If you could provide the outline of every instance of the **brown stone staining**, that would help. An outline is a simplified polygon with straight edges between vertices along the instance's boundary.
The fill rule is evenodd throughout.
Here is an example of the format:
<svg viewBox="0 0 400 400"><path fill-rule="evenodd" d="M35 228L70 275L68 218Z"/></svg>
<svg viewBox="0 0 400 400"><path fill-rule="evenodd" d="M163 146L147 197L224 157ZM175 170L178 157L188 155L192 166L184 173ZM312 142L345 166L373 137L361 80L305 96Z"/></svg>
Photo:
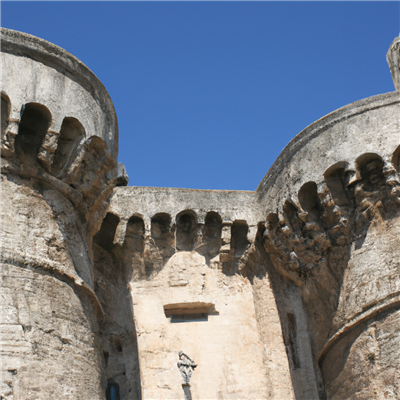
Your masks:
<svg viewBox="0 0 400 400"><path fill-rule="evenodd" d="M268 223L264 235L264 247L275 269L288 279L286 285L292 280L299 288L299 292L308 315L311 343L316 363L326 342L332 335L337 327L334 322L346 269L353 252L361 248L372 225L378 227L382 222L395 218L399 213L399 195L400 184L398 176L398 157L400 150L394 152L391 162L385 162L378 154L366 153L355 159L356 170L349 170L347 163L338 163L329 168L324 175L324 181L319 184L308 182L301 187L298 194L299 204L289 198L283 206L282 210L267 216ZM288 346L293 363L296 356L287 337ZM331 378L323 371L324 382L329 382Z"/></svg>
<svg viewBox="0 0 400 400"><path fill-rule="evenodd" d="M93 220L103 215L107 205L103 204L110 195L116 180L111 172L116 169L116 162L105 143L100 137L94 136L85 141L86 133L84 127L76 118L65 116L59 133L52 129L52 115L48 108L41 104L35 103L27 103L22 107L20 120L15 121L10 119L11 102L6 94L2 92L2 172L15 174L28 178L32 178L49 185L58 190L72 202L83 218L87 220L90 225L97 225ZM91 226L89 231L93 231L96 227Z"/></svg>
<svg viewBox="0 0 400 400"><path fill-rule="evenodd" d="M338 209L336 209L327 190L318 195L317 186L314 182L304 184L299 193L300 206L288 198L283 207L283 212L278 214L272 213L267 216L268 224L264 236L264 245L274 265L278 270L298 284L302 283L307 275L317 267L326 263L326 251L331 245L331 240L328 231L338 238L343 230L347 228L347 222L342 220Z"/></svg>
<svg viewBox="0 0 400 400"><path fill-rule="evenodd" d="M359 157L356 161L357 171L353 179L354 172L346 170L344 163L338 163L327 170L324 175L324 181L319 186L314 182L305 183L298 192L299 205L291 199L287 199L280 212L276 213L270 213L267 217L268 224L264 236L264 245L275 267L283 274L300 285L304 283L306 277L322 266L326 266L329 258L335 258L346 253L353 241L363 240L372 221L379 216L383 218L390 217L390 213L398 209L394 206L399 203L400 185L396 169L389 163L385 164L380 156L372 153L368 153ZM398 150L394 155L394 164L398 163ZM329 254L335 248L335 254ZM337 253L339 247L343 249Z"/></svg>
<svg viewBox="0 0 400 400"><path fill-rule="evenodd" d="M238 220L231 223L223 223L221 216L217 212L211 211L207 212L204 219L204 223L199 222L196 213L192 210L185 210L178 213L173 224L170 213L158 213L151 217L151 225L148 233L142 216L134 215L127 221L125 235L121 246L117 242L116 236L119 229L124 229L119 217L109 212L103 221L100 231L94 236L94 242L111 255L116 262L120 263L123 269L131 274L134 281L141 280L150 280L160 272L175 253L180 252L196 252L205 257L206 264L214 268L219 268L227 275L233 275L237 273L254 276L255 270L265 272L265 268L260 268L263 263L259 255L260 247L254 247L248 237L249 227L246 221Z"/></svg>
<svg viewBox="0 0 400 400"><path fill-rule="evenodd" d="M390 163L385 163L378 154L368 153L361 156L356 160L357 170L356 179L352 182L355 204L354 230L356 243L356 248L360 248L369 229L370 223L377 224L382 220L392 219L398 212L400 201L400 182L398 172L394 166ZM394 164L398 166L398 151L397 149L392 158Z"/></svg>

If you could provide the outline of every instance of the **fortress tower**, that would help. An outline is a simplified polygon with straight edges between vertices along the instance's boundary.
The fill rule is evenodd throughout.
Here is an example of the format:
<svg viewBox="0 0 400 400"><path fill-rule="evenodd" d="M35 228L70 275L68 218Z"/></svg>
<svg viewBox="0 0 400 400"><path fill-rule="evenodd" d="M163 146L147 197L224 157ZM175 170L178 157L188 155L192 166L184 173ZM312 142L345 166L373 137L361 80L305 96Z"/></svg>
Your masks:
<svg viewBox="0 0 400 400"><path fill-rule="evenodd" d="M1 145L2 208L1 213L2 266L1 361L2 376L1 397L8 400L61 399L133 400L138 399L252 399L287 400L400 399L400 81L400 37L394 40L387 55L396 91L361 100L335 111L307 127L288 144L254 192L130 187L117 165L118 129L113 105L104 87L87 67L64 50L41 39L2 28Z"/></svg>

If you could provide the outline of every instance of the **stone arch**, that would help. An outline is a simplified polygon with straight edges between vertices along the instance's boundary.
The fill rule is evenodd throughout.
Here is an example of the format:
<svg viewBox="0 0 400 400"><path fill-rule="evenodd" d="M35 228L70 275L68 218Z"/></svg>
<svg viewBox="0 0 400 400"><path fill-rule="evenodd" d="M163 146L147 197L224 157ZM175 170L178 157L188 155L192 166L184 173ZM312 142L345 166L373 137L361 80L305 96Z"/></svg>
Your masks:
<svg viewBox="0 0 400 400"><path fill-rule="evenodd" d="M205 247L204 252L207 258L211 259L218 255L221 247L222 223L222 219L220 215L215 212L211 211L206 214L205 220L204 233L203 239Z"/></svg>
<svg viewBox="0 0 400 400"><path fill-rule="evenodd" d="M3 92L1 92L1 138L5 137L9 121L11 109L11 103L9 97Z"/></svg>
<svg viewBox="0 0 400 400"><path fill-rule="evenodd" d="M65 117L62 124L58 141L57 148L52 166L51 171L55 176L61 175L65 168L68 167L77 154L78 145L85 136L85 130L81 123L76 118L70 117Z"/></svg>
<svg viewBox="0 0 400 400"><path fill-rule="evenodd" d="M195 212L191 210L184 210L176 216L176 247L178 251L191 251L193 250L197 234L197 216Z"/></svg>
<svg viewBox="0 0 400 400"><path fill-rule="evenodd" d="M336 205L341 206L348 205L349 201L346 192L346 171L348 166L348 162L338 162L333 165L326 170L324 174L324 179L327 186L331 194L332 199Z"/></svg>
<svg viewBox="0 0 400 400"><path fill-rule="evenodd" d="M235 257L240 257L246 250L249 244L247 237L249 231L249 227L246 221L242 220L237 220L233 222L231 230L231 248Z"/></svg>
<svg viewBox="0 0 400 400"><path fill-rule="evenodd" d="M21 110L21 117L18 132L15 141L15 147L16 153L32 159L36 158L48 130L51 124L52 118L50 111L45 106L38 103L26 103Z"/></svg>
<svg viewBox="0 0 400 400"><path fill-rule="evenodd" d="M400 173L400 146L398 146L396 150L394 152L392 156L392 164L398 173Z"/></svg>
<svg viewBox="0 0 400 400"><path fill-rule="evenodd" d="M137 215L132 215L129 219L127 225L125 237L124 246L127 246L130 250L139 252L143 254L144 248L144 244L145 226L143 218Z"/></svg>
<svg viewBox="0 0 400 400"><path fill-rule="evenodd" d="M120 222L120 218L115 214L108 212L102 223L101 227L98 233L94 236L93 241L102 247L107 250L111 250L112 246L113 246L117 228Z"/></svg>
<svg viewBox="0 0 400 400"><path fill-rule="evenodd" d="M171 226L172 219L170 214L164 213L156 213L151 219L151 236L155 243L157 247L163 251L164 254L166 252L170 255L172 255L174 238L173 230Z"/></svg>
<svg viewBox="0 0 400 400"><path fill-rule="evenodd" d="M366 153L359 156L356 160L357 178L362 180L369 184L373 185L379 182L384 178L383 171L384 162L381 156L375 153Z"/></svg>
<svg viewBox="0 0 400 400"><path fill-rule="evenodd" d="M307 212L311 219L315 219L319 217L321 211L321 207L320 200L318 195L318 191L317 184L311 181L304 184L300 189L298 193L298 199L301 206L303 210Z"/></svg>
<svg viewBox="0 0 400 400"><path fill-rule="evenodd" d="M269 212L266 218L268 223L268 229L272 230L276 228L278 226L279 222L279 217L277 213Z"/></svg>

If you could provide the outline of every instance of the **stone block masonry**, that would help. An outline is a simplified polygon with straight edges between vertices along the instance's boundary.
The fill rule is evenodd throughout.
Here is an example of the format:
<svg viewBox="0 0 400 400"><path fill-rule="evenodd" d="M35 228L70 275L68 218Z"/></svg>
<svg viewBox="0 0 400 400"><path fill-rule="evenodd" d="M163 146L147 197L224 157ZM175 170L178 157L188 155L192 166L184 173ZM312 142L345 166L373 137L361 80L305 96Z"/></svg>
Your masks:
<svg viewBox="0 0 400 400"><path fill-rule="evenodd" d="M363 99L335 111L307 127L288 144L254 192L138 187L129 187L125 168L117 162L118 126L114 108L105 88L88 68L64 50L41 39L15 31L1 29L2 86L1 91L1 304L0 333L1 377L0 398L5 400L78 399L84 400L195 399L287 400L400 399L400 175L400 148L399 37L394 40L386 54L396 91Z"/></svg>

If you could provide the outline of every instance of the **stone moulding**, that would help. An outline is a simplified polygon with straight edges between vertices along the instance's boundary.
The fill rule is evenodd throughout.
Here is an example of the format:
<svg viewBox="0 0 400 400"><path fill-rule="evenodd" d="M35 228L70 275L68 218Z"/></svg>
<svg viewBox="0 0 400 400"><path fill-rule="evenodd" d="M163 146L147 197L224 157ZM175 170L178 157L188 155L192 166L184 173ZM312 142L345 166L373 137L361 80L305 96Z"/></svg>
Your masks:
<svg viewBox="0 0 400 400"><path fill-rule="evenodd" d="M79 290L81 290L89 296L101 318L104 316L104 311L102 306L94 291L87 285L85 281L76 274L71 273L71 271L68 271L59 263L41 258L17 253L1 248L1 263L11 265L22 268L31 268L42 273L44 272L57 277L62 280L64 279Z"/></svg>
<svg viewBox="0 0 400 400"><path fill-rule="evenodd" d="M398 293L393 293L385 299L381 300L370 306L366 311L361 313L357 315L349 321L337 331L335 332L333 336L328 339L318 358L320 364L324 358L324 357L335 344L339 341L347 334L363 322L367 321L373 318L380 313L384 312L391 309L400 309L400 292L396 292Z"/></svg>
<svg viewBox="0 0 400 400"><path fill-rule="evenodd" d="M257 195L261 200L264 195L266 190L274 185L276 181L280 176L283 166L302 148L306 146L311 140L325 132L328 128L352 117L363 113L367 111L381 108L400 103L400 93L396 91L369 97L344 106L330 113L309 125L291 140L283 150L262 180L256 190Z"/></svg>

